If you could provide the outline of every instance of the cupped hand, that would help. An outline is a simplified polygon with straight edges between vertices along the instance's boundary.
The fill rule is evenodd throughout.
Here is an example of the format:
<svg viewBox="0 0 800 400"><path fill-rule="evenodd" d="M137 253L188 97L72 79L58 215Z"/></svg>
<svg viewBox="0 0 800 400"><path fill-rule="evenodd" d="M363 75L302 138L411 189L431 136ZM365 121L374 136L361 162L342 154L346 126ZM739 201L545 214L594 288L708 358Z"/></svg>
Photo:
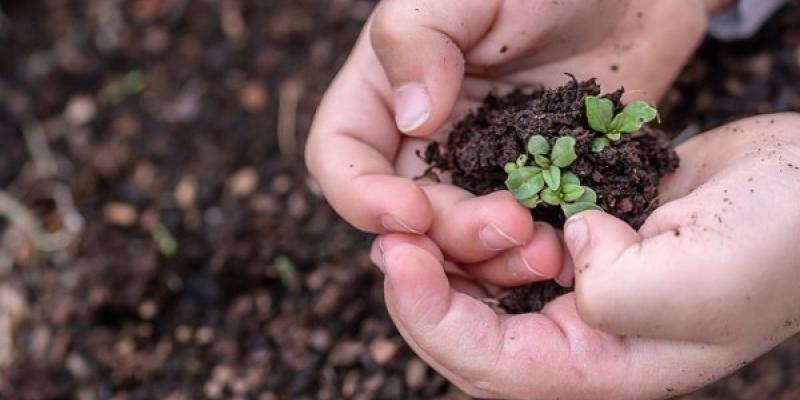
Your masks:
<svg viewBox="0 0 800 400"><path fill-rule="evenodd" d="M522 399L660 399L695 390L740 367L800 330L800 248L795 244L800 227L800 185L800 116L785 114L746 119L696 137L678 148L682 161L680 169L662 184L663 203L636 232L623 222L601 212L589 211L572 218L565 227L565 238L575 264L576 292L558 297L537 314L499 315L481 299L482 293L457 272L433 241L423 236L392 234L378 237L371 256L385 273L385 296L388 309L402 335L422 358L468 393L478 397Z"/></svg>
<svg viewBox="0 0 800 400"><path fill-rule="evenodd" d="M521 284L557 276L561 269L562 250L554 230L535 225L529 214L507 191L478 197L446 183L413 181L426 169L416 153L433 140L441 140L451 124L479 104L490 91L502 92L511 88L561 85L569 72L581 79L597 77L607 92L624 85L638 97L654 101L661 97L702 37L707 17L707 1L641 0L561 0L557 1L445 0L385 0L378 5L347 62L324 97L314 122L306 151L307 164L331 205L351 224L370 233L427 233L451 260L470 265L469 272L495 284Z"/></svg>

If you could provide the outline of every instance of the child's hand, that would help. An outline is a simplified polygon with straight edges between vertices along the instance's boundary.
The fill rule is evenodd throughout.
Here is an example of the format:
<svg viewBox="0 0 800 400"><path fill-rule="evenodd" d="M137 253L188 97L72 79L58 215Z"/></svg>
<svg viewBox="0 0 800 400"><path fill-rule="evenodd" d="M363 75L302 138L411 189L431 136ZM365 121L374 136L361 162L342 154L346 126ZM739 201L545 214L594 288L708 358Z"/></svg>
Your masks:
<svg viewBox="0 0 800 400"><path fill-rule="evenodd" d="M682 164L680 170L662 184L662 204L637 232L615 219L601 213L587 213L567 222L565 237L574 259L578 291L577 305L584 320L597 328L613 333L702 342L736 351L743 360L749 360L800 329L800 205L800 117L794 114L775 114L741 120L697 137L678 148Z"/></svg>
<svg viewBox="0 0 800 400"><path fill-rule="evenodd" d="M500 316L477 298L482 294L455 274L435 244L424 236L384 235L377 240L371 256L386 274L385 296L390 314L404 337L421 357L465 391L479 397L505 398L618 399L664 399L699 388L744 365L800 330L800 248L797 244L800 227L800 134L800 116L785 114L746 119L695 138L678 149L683 161L680 170L663 185L664 203L637 233L620 221L595 210L581 214L569 221L564 234L575 260L576 292L554 300L539 314Z"/></svg>
<svg viewBox="0 0 800 400"><path fill-rule="evenodd" d="M306 151L307 163L331 205L349 222L362 230L378 233L396 232L427 233L452 260L477 266L468 269L489 282L501 284L521 284L556 276L561 269L561 249L553 229L536 229L527 209L520 206L507 191L477 198L449 184L418 185L410 178L421 175L426 167L415 154L433 140L441 140L450 123L461 118L471 108L477 106L489 91L539 85L558 86L568 79L563 73L574 73L579 80L596 76L607 91L623 85L652 102L661 96L703 36L707 14L704 1L644 0L610 0L510 1L488 0L384 0L374 13L348 61L325 96L316 117Z"/></svg>

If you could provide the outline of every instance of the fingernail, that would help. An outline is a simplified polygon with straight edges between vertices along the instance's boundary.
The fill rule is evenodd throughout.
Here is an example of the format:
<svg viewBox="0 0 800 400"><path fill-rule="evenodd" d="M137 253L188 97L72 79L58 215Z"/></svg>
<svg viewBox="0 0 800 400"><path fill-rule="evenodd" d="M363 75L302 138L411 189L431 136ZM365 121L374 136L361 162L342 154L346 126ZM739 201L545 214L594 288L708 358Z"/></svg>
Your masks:
<svg viewBox="0 0 800 400"><path fill-rule="evenodd" d="M420 234L422 233L412 228L407 224L400 219L394 216L390 215L384 215L381 220L383 226L387 231L392 232L400 232L416 234Z"/></svg>
<svg viewBox="0 0 800 400"><path fill-rule="evenodd" d="M531 266L525 258L520 254L516 254L509 259L507 266L508 270L513 276L524 279L539 279L544 277L542 273L541 273Z"/></svg>
<svg viewBox="0 0 800 400"><path fill-rule="evenodd" d="M394 94L395 114L397 126L400 131L406 133L410 132L418 128L425 123L430 115L431 102L430 97L424 85L417 83L409 83L395 90Z"/></svg>
<svg viewBox="0 0 800 400"><path fill-rule="evenodd" d="M571 255L575 257L579 254L586 245L589 238L589 232L587 222L581 217L576 217L567 221L564 228L564 239Z"/></svg>
<svg viewBox="0 0 800 400"><path fill-rule="evenodd" d="M507 249L513 247L519 246L523 243L515 239L493 224L489 224L479 232L479 238L482 244L488 249L496 251Z"/></svg>
<svg viewBox="0 0 800 400"><path fill-rule="evenodd" d="M560 276L558 276L554 278L554 281L561 286L565 288L569 288L573 286L572 281L570 280L564 280L566 279Z"/></svg>

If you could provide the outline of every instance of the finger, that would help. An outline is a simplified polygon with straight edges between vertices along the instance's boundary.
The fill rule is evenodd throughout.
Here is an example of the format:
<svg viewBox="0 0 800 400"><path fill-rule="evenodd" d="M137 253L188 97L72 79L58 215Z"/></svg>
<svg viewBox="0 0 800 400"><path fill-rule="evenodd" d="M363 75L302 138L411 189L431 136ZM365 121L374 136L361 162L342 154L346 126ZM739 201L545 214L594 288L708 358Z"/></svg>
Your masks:
<svg viewBox="0 0 800 400"><path fill-rule="evenodd" d="M694 1L686 7L695 7L696 13L674 7L670 2L631 2L631 6L624 9L625 14L611 20L620 21L609 34L600 36L607 42L561 62L539 65L534 69L520 69L520 73L511 73L506 80L516 84L531 82L539 82L547 87L558 87L568 79L563 72L573 72L578 80L597 78L605 93L624 86L629 92L624 98L625 102L640 99L655 103L661 99L701 41L705 34L706 13L703 5ZM658 61L658 68L640 69L642 59ZM629 40L633 37L644 38L648 40ZM661 46L657 43L670 43L670 46ZM665 18L673 23L662 23Z"/></svg>
<svg viewBox="0 0 800 400"><path fill-rule="evenodd" d="M553 279L563 287L572 287L574 283L574 265L573 261L569 252L565 250L565 245L563 236L563 232L559 232L559 236L561 248L563 253L562 260L562 265L561 270L558 275Z"/></svg>
<svg viewBox="0 0 800 400"><path fill-rule="evenodd" d="M392 121L392 117L379 92L385 84L379 68L375 68L376 60L362 36L350 59L329 89L317 112L306 149L306 161L311 174L317 179L323 192L333 208L345 219L358 228L370 232L395 232L422 233L428 229L432 221L430 206L422 190L410 179L397 177L392 165L400 139Z"/></svg>
<svg viewBox="0 0 800 400"><path fill-rule="evenodd" d="M444 257L438 246L427 237L422 235L396 233L392 234L379 235L373 240L370 252L370 260L382 271L384 271L384 259L385 249L394 247L398 244L405 243L413 245L423 249L435 257L439 262L444 263Z"/></svg>
<svg viewBox="0 0 800 400"><path fill-rule="evenodd" d="M451 260L458 262L476 262L486 260L499 254L503 250L520 246L530 241L533 235L534 227L530 211L519 204L507 190L476 197L465 191L454 186L445 184L423 186L433 210L433 224L428 234Z"/></svg>
<svg viewBox="0 0 800 400"><path fill-rule="evenodd" d="M439 260L425 249L406 243L399 243L385 249L386 271L385 294L388 309L400 332L414 350L438 371L470 395L483 398L601 398L628 399L657 398L694 389L730 370L732 363L729 355L712 346L622 338L591 329L577 316L573 294L565 295L550 303L541 314L527 314L500 319L488 306L475 299L452 290Z"/></svg>
<svg viewBox="0 0 800 400"><path fill-rule="evenodd" d="M504 287L514 287L554 278L560 274L563 263L562 249L558 234L554 228L544 223L536 223L535 231L530 243L517 249L507 251L489 260L473 264L465 265L464 269L476 280Z"/></svg>
<svg viewBox="0 0 800 400"><path fill-rule="evenodd" d="M430 135L445 122L453 109L461 84L464 72L464 61L462 50L470 47L492 27L493 18L502 2L497 0L434 1L414 0L383 0L376 9L370 28L372 45L391 84L393 91L393 101L396 124L400 131L416 135Z"/></svg>
<svg viewBox="0 0 800 400"><path fill-rule="evenodd" d="M578 305L583 318L593 326L620 334L642 335L679 340L694 340L718 343L741 339L754 331L747 326L765 326L767 331L776 332L767 343L786 334L784 313L776 310L791 309L792 296L763 296L764 293L797 293L794 277L799 275L791 257L776 257L793 248L791 235L786 235L783 220L800 221L800 210L788 206L795 199L791 187L772 182L776 175L792 173L786 166L789 162L778 150L792 145L757 128L766 120L748 119L734 124L749 133L732 137L726 133L731 127L723 127L702 138L694 139L680 150L687 159L703 160L710 167L703 171L678 172L675 182L689 193L658 208L637 233L621 221L599 212L586 212L570 220L565 227L565 239L575 263ZM743 313L739 310L755 308L777 311L766 313ZM797 119L788 124L784 137L791 137ZM779 116L772 116L776 127L784 120ZM788 279L775 280L775 273ZM763 265L768 265L770 273L765 273ZM772 207L753 206L769 203Z"/></svg>

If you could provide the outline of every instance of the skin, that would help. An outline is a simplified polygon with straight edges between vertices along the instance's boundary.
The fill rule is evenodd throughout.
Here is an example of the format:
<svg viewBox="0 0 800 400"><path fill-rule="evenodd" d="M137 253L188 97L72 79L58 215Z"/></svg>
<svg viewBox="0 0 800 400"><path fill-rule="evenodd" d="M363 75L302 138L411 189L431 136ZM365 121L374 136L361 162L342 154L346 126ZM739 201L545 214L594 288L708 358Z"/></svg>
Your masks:
<svg viewBox="0 0 800 400"><path fill-rule="evenodd" d="M800 115L780 114L746 119L701 135L678 147L683 166L661 186L663 205L653 213L638 232L608 214L591 210L572 218L565 227L566 242L576 266L576 291L550 302L540 314L498 315L454 274L436 244L422 236L394 234L379 236L371 255L384 272L386 305L400 332L419 355L466 392L476 397L523 399L660 399L695 390L742 366L800 331L800 251L792 234L800 229L800 210L796 206L800 188L790 183L800 178Z"/></svg>
<svg viewBox="0 0 800 400"><path fill-rule="evenodd" d="M451 123L479 104L489 91L502 92L517 87L557 86L569 79L563 72L572 72L579 80L596 76L606 92L624 85L631 97L655 101L660 99L704 35L709 5L699 0L564 0L554 1L493 0L385 0L379 4L346 63L324 97L314 121L306 150L307 165L334 209L355 227L373 233L402 233L427 234L450 260L460 263L468 275L494 285L517 285L554 278L567 285L572 276L557 231L531 220L530 213L505 192L477 197L446 182L414 181L426 168L416 154L432 140L443 141ZM421 118L409 118L409 109L420 110L419 103L429 104ZM409 97L415 97L414 108L407 105Z"/></svg>

